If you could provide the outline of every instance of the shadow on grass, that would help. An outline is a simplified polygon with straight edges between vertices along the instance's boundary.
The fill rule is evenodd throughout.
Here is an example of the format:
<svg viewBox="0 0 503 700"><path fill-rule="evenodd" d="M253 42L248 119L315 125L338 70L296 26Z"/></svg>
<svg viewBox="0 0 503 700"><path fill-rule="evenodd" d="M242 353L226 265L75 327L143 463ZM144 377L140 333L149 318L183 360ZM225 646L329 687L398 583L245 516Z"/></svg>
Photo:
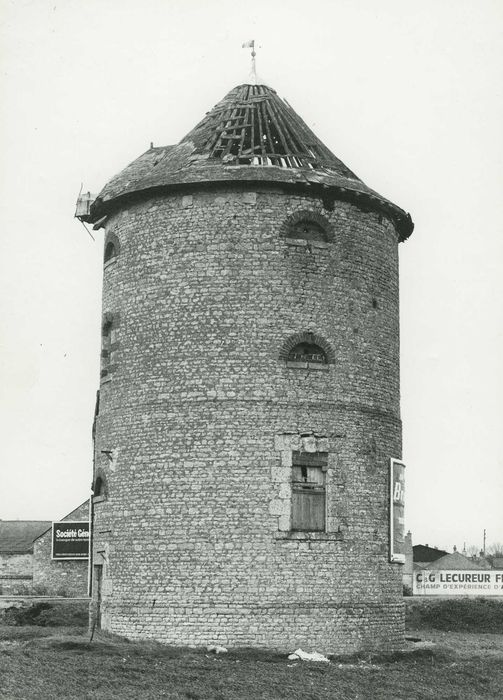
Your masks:
<svg viewBox="0 0 503 700"><path fill-rule="evenodd" d="M351 655L329 655L329 660L342 666L347 665L363 664L382 665L408 662L415 663L425 661L436 661L444 663L448 662L454 658L455 654L449 650L433 646L425 648L423 647L405 649L387 653L368 653L362 652Z"/></svg>

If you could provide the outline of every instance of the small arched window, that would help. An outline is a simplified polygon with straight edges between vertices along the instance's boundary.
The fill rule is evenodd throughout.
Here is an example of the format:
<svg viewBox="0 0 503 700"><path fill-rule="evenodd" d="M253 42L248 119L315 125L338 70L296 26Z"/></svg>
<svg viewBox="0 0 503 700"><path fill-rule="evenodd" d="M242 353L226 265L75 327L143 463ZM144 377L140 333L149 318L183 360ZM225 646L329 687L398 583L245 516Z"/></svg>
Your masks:
<svg viewBox="0 0 503 700"><path fill-rule="evenodd" d="M332 227L328 219L324 216L315 211L306 210L302 210L294 213L287 218L283 223L281 227L281 235L289 241L302 240L309 242L326 244L333 240L333 234Z"/></svg>
<svg viewBox="0 0 503 700"><path fill-rule="evenodd" d="M312 332L302 332L291 336L284 342L279 354L279 359L284 361L287 367L310 369L321 369L328 370L330 364L335 363L335 358L334 353L329 343L322 337Z"/></svg>
<svg viewBox="0 0 503 700"><path fill-rule="evenodd" d="M109 234L105 242L104 255L104 263L105 267L114 262L115 262L118 256L120 247L118 237L114 234Z"/></svg>
<svg viewBox="0 0 503 700"><path fill-rule="evenodd" d="M106 263L115 258L116 256L116 250L113 241L109 241L106 245L105 249L104 258L104 262Z"/></svg>
<svg viewBox="0 0 503 700"><path fill-rule="evenodd" d="M94 491L94 495L96 496L100 496L105 495L104 481L101 476L98 476L95 483Z"/></svg>
<svg viewBox="0 0 503 700"><path fill-rule="evenodd" d="M303 239L309 241L318 241L327 242L327 237L325 231L319 224L311 220L306 219L299 221L293 226L291 228L289 232L289 238Z"/></svg>
<svg viewBox="0 0 503 700"><path fill-rule="evenodd" d="M287 361L290 362L314 363L321 364L327 364L327 357L325 351L317 344L305 342L301 342L292 348L288 355Z"/></svg>
<svg viewBox="0 0 503 700"><path fill-rule="evenodd" d="M97 474L93 487L93 502L99 502L107 499L108 495L108 487L106 478L100 468Z"/></svg>

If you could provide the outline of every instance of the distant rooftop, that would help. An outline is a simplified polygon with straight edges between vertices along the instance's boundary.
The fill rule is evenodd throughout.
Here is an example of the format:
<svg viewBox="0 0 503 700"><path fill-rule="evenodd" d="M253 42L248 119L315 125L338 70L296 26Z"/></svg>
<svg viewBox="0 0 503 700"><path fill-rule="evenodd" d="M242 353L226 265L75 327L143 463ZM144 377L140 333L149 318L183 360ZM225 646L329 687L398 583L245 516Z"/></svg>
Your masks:
<svg viewBox="0 0 503 700"><path fill-rule="evenodd" d="M487 563L482 564L475 562L457 551L451 554L447 554L435 560L428 568L435 570L440 570L444 569L449 570L478 570L491 567Z"/></svg>
<svg viewBox="0 0 503 700"><path fill-rule="evenodd" d="M432 562L448 554L448 552L432 547L428 545L413 545L413 562Z"/></svg>
<svg viewBox="0 0 503 700"><path fill-rule="evenodd" d="M19 520L13 521L6 521L0 520L0 553L18 554L29 553L33 552L33 541L44 532L51 527L51 521L23 521Z"/></svg>

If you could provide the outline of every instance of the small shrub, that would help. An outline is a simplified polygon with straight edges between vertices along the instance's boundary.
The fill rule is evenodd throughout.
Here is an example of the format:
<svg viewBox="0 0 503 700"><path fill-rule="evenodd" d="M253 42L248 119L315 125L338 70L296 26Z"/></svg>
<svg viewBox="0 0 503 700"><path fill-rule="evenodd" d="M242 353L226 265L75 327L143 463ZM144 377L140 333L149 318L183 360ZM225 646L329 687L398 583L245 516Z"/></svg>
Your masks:
<svg viewBox="0 0 503 700"><path fill-rule="evenodd" d="M31 625L42 627L81 627L86 628L88 624L88 602L78 602L72 603L55 603L39 602L27 606L17 607L13 606L0 612L0 619L1 623L11 626Z"/></svg>
<svg viewBox="0 0 503 700"><path fill-rule="evenodd" d="M42 612L51 608L52 606L47 603L41 602L28 606L30 607L10 607L5 610L2 617L2 622L6 625L12 626L23 625L44 625L45 623L40 621L40 616Z"/></svg>
<svg viewBox="0 0 503 700"><path fill-rule="evenodd" d="M471 599L462 598L450 600L413 601L406 606L406 628L410 630L421 629L435 629L443 631L451 631L481 633L500 633L503 628L503 601L479 598Z"/></svg>
<svg viewBox="0 0 503 700"><path fill-rule="evenodd" d="M59 604L55 603L48 609L42 612L39 617L40 622L36 623L41 625L54 627L57 626L66 626L87 627L88 623L88 605L85 603L79 603L71 604L63 603Z"/></svg>

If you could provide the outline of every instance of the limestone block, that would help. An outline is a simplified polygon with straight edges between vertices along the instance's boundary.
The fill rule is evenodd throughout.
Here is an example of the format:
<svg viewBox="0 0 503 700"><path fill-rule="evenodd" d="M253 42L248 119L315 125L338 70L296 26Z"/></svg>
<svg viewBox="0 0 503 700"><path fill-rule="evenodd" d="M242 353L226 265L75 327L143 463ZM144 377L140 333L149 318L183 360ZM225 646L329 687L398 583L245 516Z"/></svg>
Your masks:
<svg viewBox="0 0 503 700"><path fill-rule="evenodd" d="M292 465L292 451L290 450L286 450L281 453L281 463L283 467L291 467Z"/></svg>
<svg viewBox="0 0 503 700"><path fill-rule="evenodd" d="M289 531L291 527L290 520L290 514L288 513L289 514L284 514L279 516L278 521L278 530L284 532L285 532Z"/></svg>
<svg viewBox="0 0 503 700"><path fill-rule="evenodd" d="M283 467L285 466L278 467L274 465L271 469L271 481L274 483L283 483L289 481L291 473L289 466Z"/></svg>
<svg viewBox="0 0 503 700"><path fill-rule="evenodd" d="M248 204L255 205L257 200L257 196L256 192L247 192L243 194L243 200L245 204Z"/></svg>
<svg viewBox="0 0 503 700"><path fill-rule="evenodd" d="M281 484L278 496L282 499L290 499L291 497L291 485L289 481Z"/></svg>
<svg viewBox="0 0 503 700"><path fill-rule="evenodd" d="M289 446L290 450L295 451L300 451L301 449L301 437L297 434L289 436Z"/></svg>
<svg viewBox="0 0 503 700"><path fill-rule="evenodd" d="M318 452L317 445L317 439L313 436L308 436L306 437L302 437L301 440L302 447L302 451L310 453Z"/></svg>
<svg viewBox="0 0 503 700"><path fill-rule="evenodd" d="M274 438L274 449L277 451L282 451L286 449L288 449L287 448L285 444L285 435L276 435Z"/></svg>
<svg viewBox="0 0 503 700"><path fill-rule="evenodd" d="M317 451L322 452L328 452L329 450L329 442L327 438L318 438L317 441Z"/></svg>
<svg viewBox="0 0 503 700"><path fill-rule="evenodd" d="M289 514L290 503L282 499L275 499L270 502L269 507L269 511L271 515L276 515L280 516Z"/></svg>

